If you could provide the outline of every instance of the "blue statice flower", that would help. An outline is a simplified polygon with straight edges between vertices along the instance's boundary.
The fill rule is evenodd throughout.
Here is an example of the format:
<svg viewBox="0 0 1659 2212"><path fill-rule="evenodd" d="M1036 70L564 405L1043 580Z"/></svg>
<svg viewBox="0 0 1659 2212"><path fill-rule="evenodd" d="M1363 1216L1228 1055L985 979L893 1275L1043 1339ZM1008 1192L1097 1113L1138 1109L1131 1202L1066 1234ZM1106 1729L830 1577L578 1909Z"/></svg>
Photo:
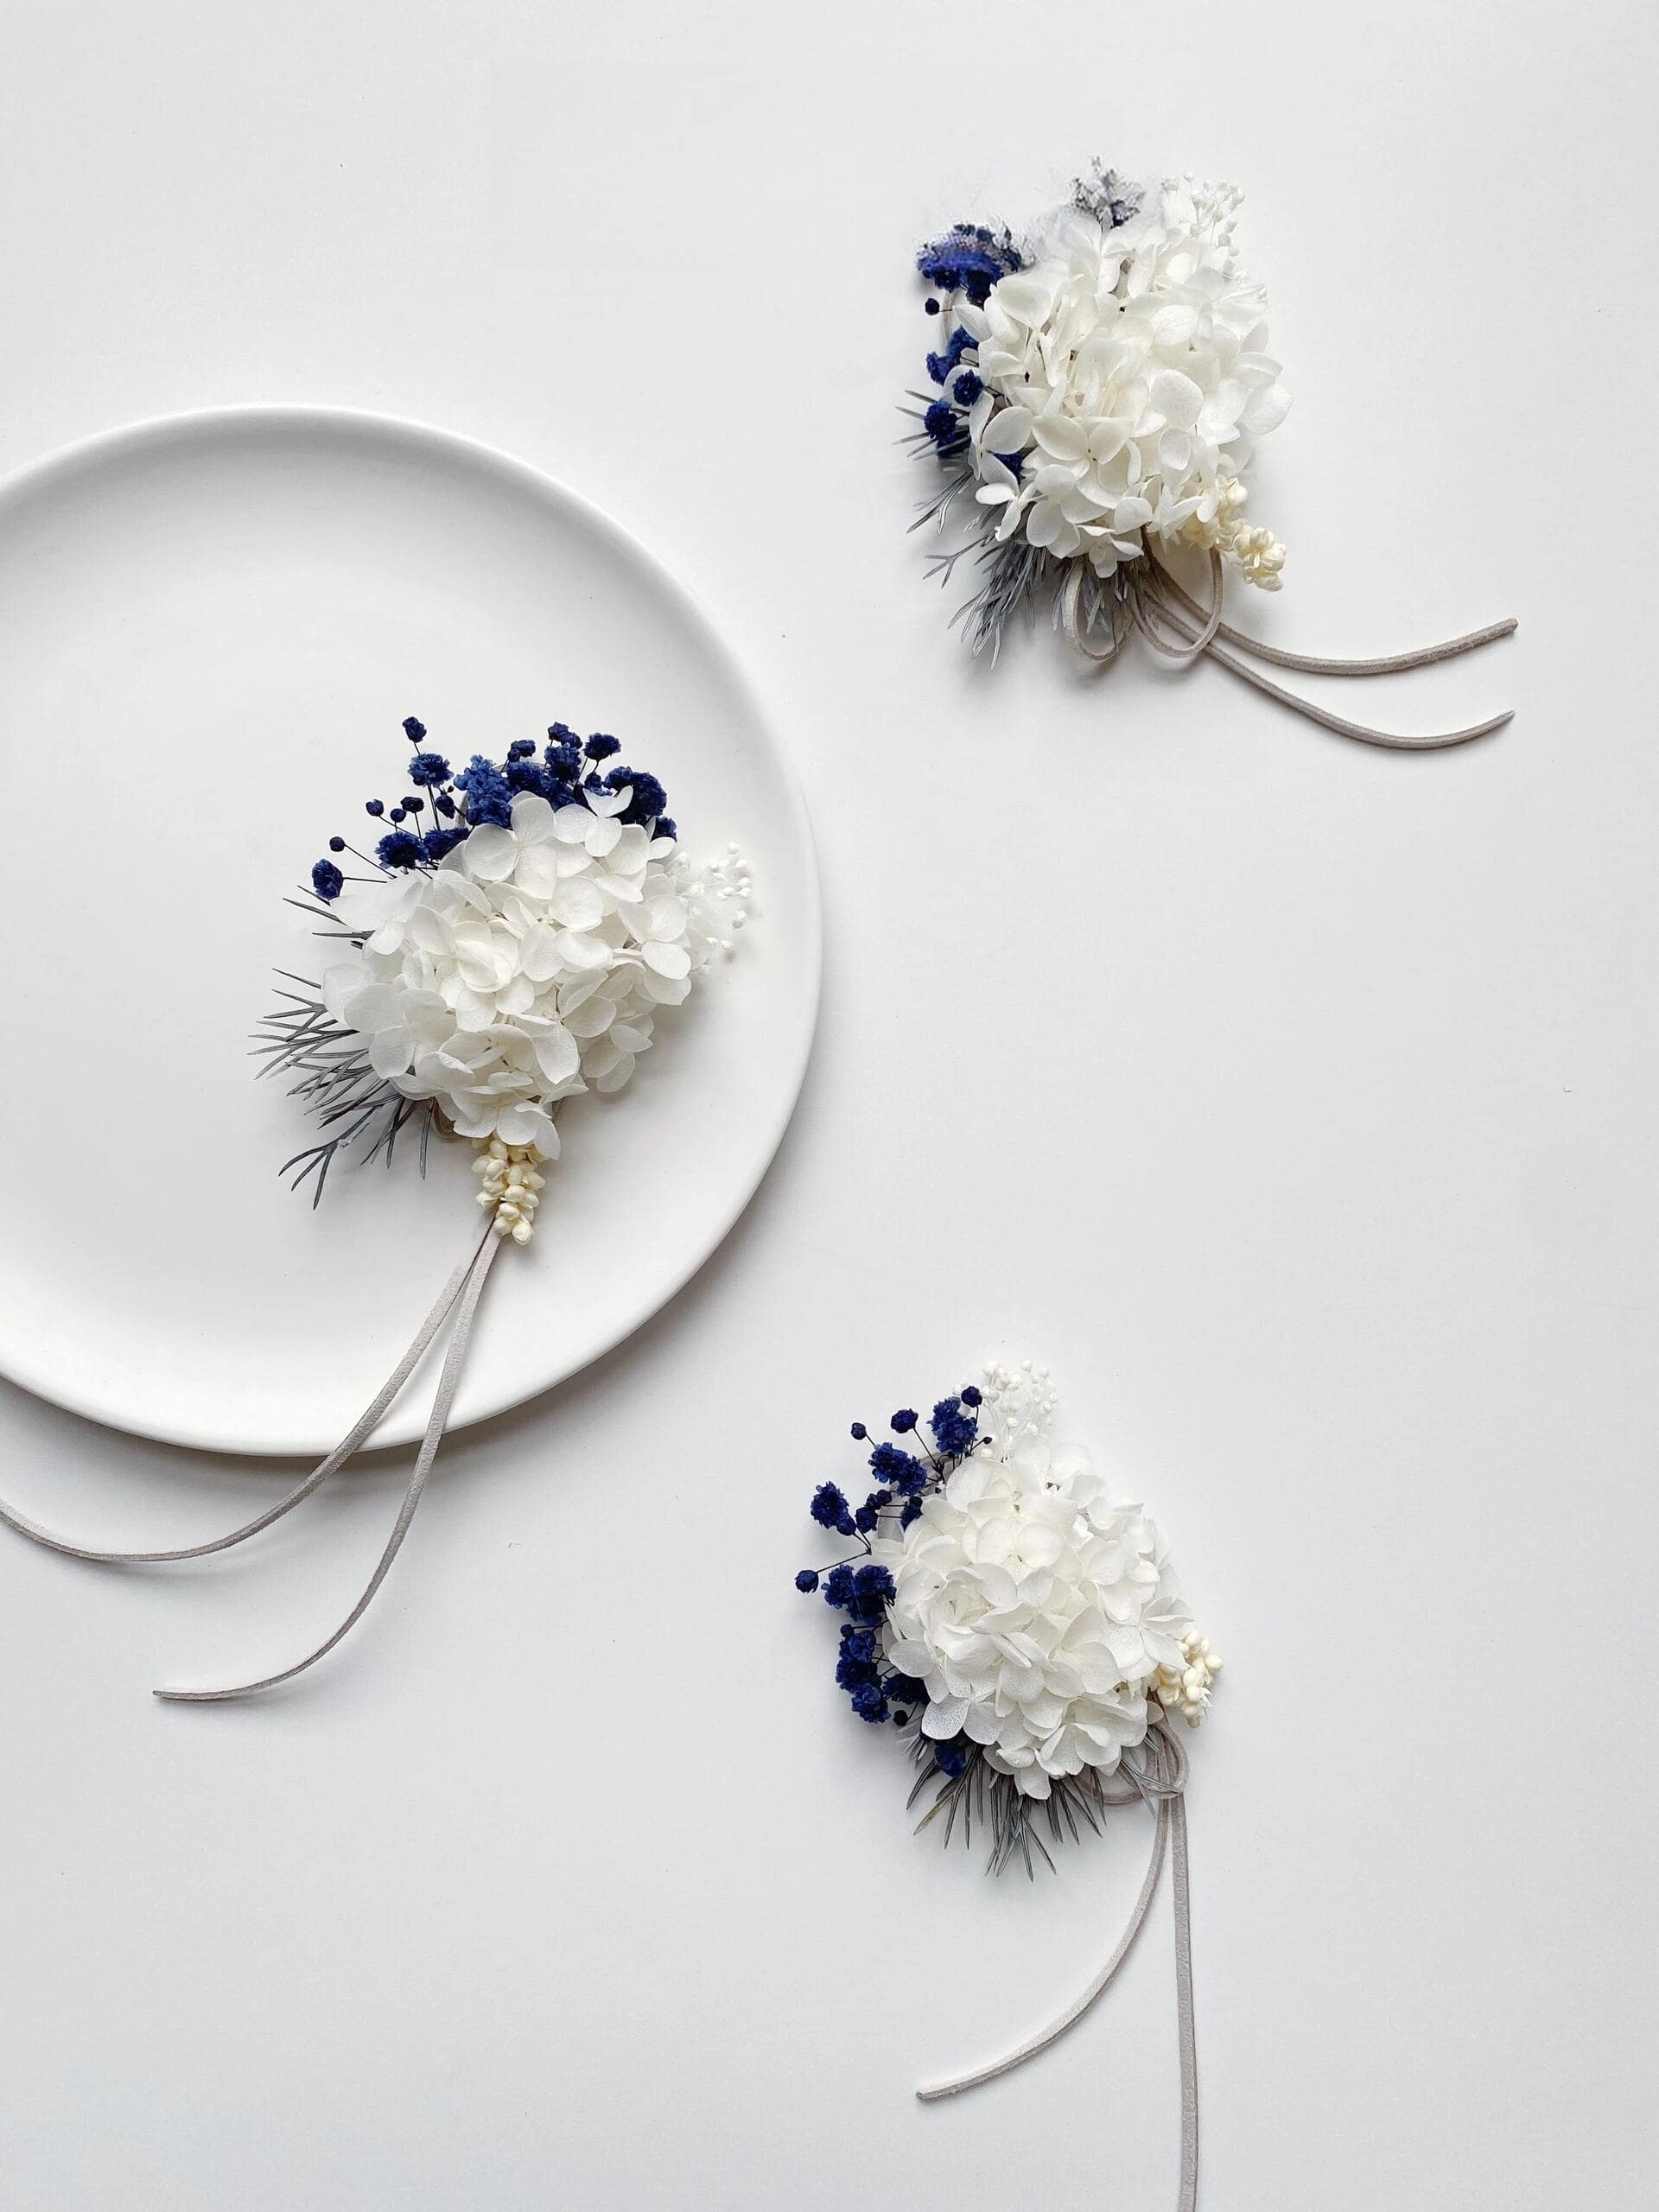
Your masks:
<svg viewBox="0 0 1659 2212"><path fill-rule="evenodd" d="M917 255L917 268L924 278L947 292L963 292L973 304L983 304L994 285L1024 265L1024 259L1007 230L997 232L986 226L958 224L940 238L922 245Z"/></svg>
<svg viewBox="0 0 1659 2212"><path fill-rule="evenodd" d="M377 857L381 866L388 869L406 868L420 866L425 857L423 839L406 830L395 830L381 839L377 848Z"/></svg>
<svg viewBox="0 0 1659 2212"><path fill-rule="evenodd" d="M814 1493L810 1510L813 1519L826 1529L835 1529L849 1511L849 1502L844 1493L837 1484L827 1482L819 1486Z"/></svg>
<svg viewBox="0 0 1659 2212"><path fill-rule="evenodd" d="M340 868L328 860L318 860L311 870L311 883L315 894L325 901L332 901L339 896L344 883L344 877Z"/></svg>
<svg viewBox="0 0 1659 2212"><path fill-rule="evenodd" d="M880 1484L902 1497L913 1497L922 1490L927 1481L927 1469L922 1461L892 1443L882 1443L875 1447L869 1458L869 1466Z"/></svg>
<svg viewBox="0 0 1659 2212"><path fill-rule="evenodd" d="M977 1419L964 1410L962 1398L957 1396L942 1400L934 1406L930 1425L937 1449L944 1457L960 1458L973 1449L977 1439Z"/></svg>

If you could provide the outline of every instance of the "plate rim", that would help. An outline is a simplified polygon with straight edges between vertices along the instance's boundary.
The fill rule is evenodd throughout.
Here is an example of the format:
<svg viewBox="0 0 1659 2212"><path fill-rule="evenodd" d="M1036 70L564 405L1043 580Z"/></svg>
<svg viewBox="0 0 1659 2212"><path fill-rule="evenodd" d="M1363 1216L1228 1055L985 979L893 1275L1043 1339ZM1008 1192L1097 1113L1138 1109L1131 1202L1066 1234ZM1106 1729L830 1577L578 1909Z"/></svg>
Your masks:
<svg viewBox="0 0 1659 2212"><path fill-rule="evenodd" d="M765 1182L796 1112L815 1045L821 1007L823 959L822 882L813 827L794 759L780 740L766 698L696 593L626 525L557 475L491 442L419 418L330 403L252 401L161 412L95 431L29 460L0 476L0 531L13 505L90 463L128 451L243 427L279 430L356 429L462 460L576 512L588 526L655 576L716 661L770 744L780 772L781 792L805 863L798 887L805 908L805 968L800 1021L778 1110L765 1135L756 1172L709 1235L670 1274L649 1302L588 1351L579 1363L500 1401L450 1418L448 1433L498 1418L560 1389L624 1344L677 1298L721 1248ZM188 1426L120 1414L90 1394L61 1388L0 1338L0 1375L44 1402L113 1432L186 1449L245 1459L303 1459L327 1452L333 1439L304 1445L254 1443L203 1422ZM398 1425L401 1405L395 1405L361 1450L403 1449L421 1432L418 1424L405 1436L382 1433Z"/></svg>

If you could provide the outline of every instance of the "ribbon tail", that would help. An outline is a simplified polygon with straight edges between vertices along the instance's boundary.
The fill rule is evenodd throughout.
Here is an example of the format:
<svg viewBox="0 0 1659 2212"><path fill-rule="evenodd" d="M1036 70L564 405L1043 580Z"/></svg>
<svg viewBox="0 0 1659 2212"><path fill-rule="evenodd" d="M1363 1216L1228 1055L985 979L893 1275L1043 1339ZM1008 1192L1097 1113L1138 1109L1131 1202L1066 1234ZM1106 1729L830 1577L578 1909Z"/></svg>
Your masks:
<svg viewBox="0 0 1659 2212"><path fill-rule="evenodd" d="M1178 2212L1197 2212L1198 2173L1198 2097L1192 1952L1188 1839L1184 1796L1178 1796L1166 1802L1171 1832L1175 1963L1181 2104L1181 2160Z"/></svg>
<svg viewBox="0 0 1659 2212"><path fill-rule="evenodd" d="M935 2101L956 2095L1005 2075L1049 2047L1084 2018L1110 1986L1130 1952L1147 1916L1160 1879L1172 1825L1168 1803L1160 1802L1156 1807L1153 1845L1142 1887L1128 1921L1111 1955L1093 1981L1056 2019L1000 2060L963 2075L918 2087L915 2094L920 2101Z"/></svg>
<svg viewBox="0 0 1659 2212"><path fill-rule="evenodd" d="M1215 632L1222 641L1257 659L1300 672L1344 677L1361 677L1403 672L1447 661L1513 634L1518 627L1516 618L1508 618L1435 645L1392 655L1363 658L1338 658L1302 654L1253 638L1222 621ZM1203 609L1155 555L1152 556L1160 583L1190 618L1202 620Z"/></svg>
<svg viewBox="0 0 1659 2212"><path fill-rule="evenodd" d="M1420 752L1444 749L1468 743L1499 729L1514 718L1509 709L1471 726L1452 731L1419 735L1389 733L1340 716L1276 683L1223 645L1218 635L1207 645L1208 657L1244 682L1316 724L1351 740L1384 749ZM1136 602L1145 619L1165 624L1184 648L1192 646L1198 632L1192 626L1198 620L1172 601L1142 592Z"/></svg>
<svg viewBox="0 0 1659 2212"><path fill-rule="evenodd" d="M959 2094L1006 2074L1046 2049L1084 2018L1109 1987L1133 1948L1154 1901L1166 1854L1173 1871L1175 1973L1180 2075L1181 2145L1178 2212L1196 2212L1198 2169L1198 2100L1192 1956L1189 1852L1184 1796L1186 1765L1185 1750L1160 1720L1148 1732L1143 1765L1123 1770L1137 1793L1154 1812L1154 1833L1146 1876L1129 1919L1109 1959L1088 1987L1052 2023L1002 2058L972 2072L917 2088L918 2100L932 2102Z"/></svg>
<svg viewBox="0 0 1659 2212"><path fill-rule="evenodd" d="M348 1615L325 1641L296 1663L265 1677L238 1686L204 1689L160 1688L152 1694L163 1701L204 1703L231 1700L259 1693L296 1678L332 1652L363 1616L392 1566L410 1528L442 1441L461 1377L479 1300L502 1240L491 1225L467 1266L436 1392L415 1466L393 1529L365 1589Z"/></svg>
<svg viewBox="0 0 1659 2212"><path fill-rule="evenodd" d="M448 1316L477 1259L480 1247L474 1247L456 1268L385 1383L341 1441L293 1491L274 1505L226 1535L192 1546L160 1549L118 1549L83 1545L57 1535L0 1500L0 1522L43 1548L67 1557L105 1564L142 1565L171 1563L206 1557L231 1548L268 1529L308 1497L363 1446L401 1392Z"/></svg>

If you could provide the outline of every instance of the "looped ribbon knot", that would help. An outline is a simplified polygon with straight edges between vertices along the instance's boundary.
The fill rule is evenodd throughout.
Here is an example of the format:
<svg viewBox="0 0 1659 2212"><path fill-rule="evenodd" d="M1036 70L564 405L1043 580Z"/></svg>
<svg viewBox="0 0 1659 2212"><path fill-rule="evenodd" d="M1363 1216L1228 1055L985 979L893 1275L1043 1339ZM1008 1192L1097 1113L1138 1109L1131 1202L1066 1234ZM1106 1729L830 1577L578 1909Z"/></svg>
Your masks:
<svg viewBox="0 0 1659 2212"><path fill-rule="evenodd" d="M1073 651L1101 668L1116 659L1130 635L1137 631L1160 656L1174 667L1187 667L1207 657L1274 700L1337 734L1388 750L1429 751L1457 747L1492 733L1513 718L1510 709L1466 728L1420 736L1388 733L1334 714L1267 677L1253 660L1308 674L1357 677L1403 672L1458 658L1513 633L1518 626L1512 617L1427 648L1368 659L1300 655L1251 638L1223 620L1224 571L1221 555L1210 553L1211 603L1206 610L1175 578L1155 554L1148 554L1103 583L1080 558L1070 562L1059 598L1060 628Z"/></svg>

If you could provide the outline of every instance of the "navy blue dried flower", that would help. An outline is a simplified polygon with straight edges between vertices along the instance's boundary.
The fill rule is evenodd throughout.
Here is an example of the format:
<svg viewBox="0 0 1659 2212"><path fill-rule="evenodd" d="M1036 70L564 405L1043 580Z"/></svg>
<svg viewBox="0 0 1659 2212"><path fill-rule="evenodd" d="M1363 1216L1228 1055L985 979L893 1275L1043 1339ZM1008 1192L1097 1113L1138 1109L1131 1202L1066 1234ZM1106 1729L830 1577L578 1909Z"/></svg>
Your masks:
<svg viewBox="0 0 1659 2212"><path fill-rule="evenodd" d="M452 826L445 828L435 827L426 833L422 842L427 860L435 866L442 861L449 853L464 842L467 833L464 829Z"/></svg>
<svg viewBox="0 0 1659 2212"><path fill-rule="evenodd" d="M804 1594L816 1591L819 1587L820 1578L818 1571L810 1568L804 1568L798 1572L795 1580L795 1588Z"/></svg>
<svg viewBox="0 0 1659 2212"><path fill-rule="evenodd" d="M338 897L343 887L344 877L338 867L327 860L318 860L311 870L311 881L314 891L319 898L326 901L331 901Z"/></svg>
<svg viewBox="0 0 1659 2212"><path fill-rule="evenodd" d="M667 795L660 781L649 772L619 766L603 778L602 788L615 792L630 786L632 796L620 818L626 823L648 824L666 809Z"/></svg>
<svg viewBox="0 0 1659 2212"><path fill-rule="evenodd" d="M850 1433L855 1440L861 1441L867 1440L868 1433L867 1426L861 1421L855 1421L851 1424Z"/></svg>
<svg viewBox="0 0 1659 2212"><path fill-rule="evenodd" d="M967 430L962 416L944 400L930 403L924 415L924 429L942 455L960 449L967 444Z"/></svg>
<svg viewBox="0 0 1659 2212"><path fill-rule="evenodd" d="M942 386L968 351L976 351L976 342L966 331L959 327L951 333L942 353L928 353L926 365L931 379Z"/></svg>
<svg viewBox="0 0 1659 2212"><path fill-rule="evenodd" d="M510 761L524 760L531 757L537 748L534 740L519 740L512 741L508 749L507 758Z"/></svg>
<svg viewBox="0 0 1659 2212"><path fill-rule="evenodd" d="M981 395L986 387L976 371L967 368L957 376L952 387L954 396L958 404L966 407L970 406Z"/></svg>
<svg viewBox="0 0 1659 2212"><path fill-rule="evenodd" d="M855 1529L857 1532L867 1535L874 1531L876 1526L877 1516L875 1510L868 1503L855 1510L854 1516Z"/></svg>
<svg viewBox="0 0 1659 2212"><path fill-rule="evenodd" d="M971 1451L977 1439L976 1418L964 1411L961 1397L951 1397L938 1402L934 1407L930 1425L937 1448L945 1457L961 1457Z"/></svg>
<svg viewBox="0 0 1659 2212"><path fill-rule="evenodd" d="M935 1748L934 1757L940 1770L950 1781L958 1780L966 1770L969 1756L967 1744L957 1738L938 1745Z"/></svg>
<svg viewBox="0 0 1659 2212"><path fill-rule="evenodd" d="M336 836L328 839L328 848L330 852L336 855L346 849L346 841L342 837Z"/></svg>
<svg viewBox="0 0 1659 2212"><path fill-rule="evenodd" d="M884 1443L876 1446L870 1455L868 1465L881 1484L905 1497L913 1497L925 1485L928 1470L920 1460L892 1443Z"/></svg>
<svg viewBox="0 0 1659 2212"><path fill-rule="evenodd" d="M852 1709L861 1719L874 1725L886 1722L890 1716L887 1704L880 1683L861 1684L851 1692Z"/></svg>
<svg viewBox="0 0 1659 2212"><path fill-rule="evenodd" d="M967 1406L976 1408L982 1403L982 1392L975 1385L965 1386L960 1394L962 1401Z"/></svg>
<svg viewBox="0 0 1659 2212"><path fill-rule="evenodd" d="M427 736L426 726L416 718L412 716L404 719L402 726L406 735L412 743L417 743Z"/></svg>
<svg viewBox="0 0 1659 2212"><path fill-rule="evenodd" d="M957 225L939 238L925 245L918 252L917 267L924 278L948 291L963 290L973 303L982 304L995 283L1023 266L1023 258L1006 230L998 234L986 226Z"/></svg>
<svg viewBox="0 0 1659 2212"><path fill-rule="evenodd" d="M844 1493L837 1484L826 1482L819 1486L813 1495L810 1509L812 1518L826 1529L834 1529L849 1510L849 1503Z"/></svg>
<svg viewBox="0 0 1659 2212"><path fill-rule="evenodd" d="M919 1498L913 1497L907 1500L900 1513L900 1528L907 1528L916 1520L920 1517L923 1508Z"/></svg>
<svg viewBox="0 0 1659 2212"><path fill-rule="evenodd" d="M454 779L458 787L465 793L468 822L475 826L486 823L508 827L511 820L511 791L502 768L476 754L466 770Z"/></svg>
<svg viewBox="0 0 1659 2212"><path fill-rule="evenodd" d="M672 842L677 839L677 825L672 818L664 816L658 817L654 826L654 836Z"/></svg>
<svg viewBox="0 0 1659 2212"><path fill-rule="evenodd" d="M377 798L365 802L365 812L377 818L385 815L385 802Z"/></svg>
<svg viewBox="0 0 1659 2212"><path fill-rule="evenodd" d="M381 839L377 848L377 856L382 867L388 868L407 868L420 866L424 858L423 842L420 837L407 830L396 830Z"/></svg>
<svg viewBox="0 0 1659 2212"><path fill-rule="evenodd" d="M825 1603L834 1608L847 1610L854 1604L856 1594L853 1568L844 1562L831 1568L823 1579L823 1594Z"/></svg>
<svg viewBox="0 0 1659 2212"><path fill-rule="evenodd" d="M620 742L614 736L601 733L595 733L588 738L582 749L588 759L595 761L610 757L620 751Z"/></svg>
<svg viewBox="0 0 1659 2212"><path fill-rule="evenodd" d="M854 1599L850 1609L856 1618L867 1621L879 1621L895 1593L893 1580L886 1567L871 1563L860 1567L854 1573Z"/></svg>
<svg viewBox="0 0 1659 2212"><path fill-rule="evenodd" d="M443 784L449 780L450 768L448 761L442 754L429 753L416 753L409 765L410 779L419 787L427 788Z"/></svg>
<svg viewBox="0 0 1659 2212"><path fill-rule="evenodd" d="M906 1408L896 1411L891 1418L890 1426L895 1433L905 1433L915 1430L918 1421L918 1414L913 1408Z"/></svg>

